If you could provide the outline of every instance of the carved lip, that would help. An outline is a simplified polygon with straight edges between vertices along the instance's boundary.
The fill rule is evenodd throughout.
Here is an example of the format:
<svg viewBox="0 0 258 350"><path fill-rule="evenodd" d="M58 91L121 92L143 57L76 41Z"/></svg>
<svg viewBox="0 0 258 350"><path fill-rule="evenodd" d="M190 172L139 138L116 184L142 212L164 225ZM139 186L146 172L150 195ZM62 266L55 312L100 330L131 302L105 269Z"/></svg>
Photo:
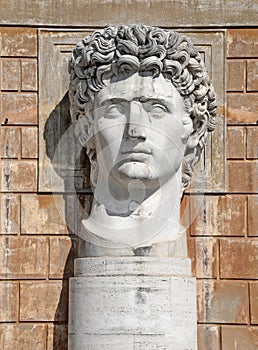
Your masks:
<svg viewBox="0 0 258 350"><path fill-rule="evenodd" d="M127 150L120 152L124 155L126 155L126 159L124 160L131 161L140 161L138 162L144 161L148 159L152 153L153 152L149 149L143 148L138 148L140 149L135 149Z"/></svg>
<svg viewBox="0 0 258 350"><path fill-rule="evenodd" d="M128 149L121 152L123 154L141 154L150 155L152 154L152 150L148 148L135 148L133 149Z"/></svg>

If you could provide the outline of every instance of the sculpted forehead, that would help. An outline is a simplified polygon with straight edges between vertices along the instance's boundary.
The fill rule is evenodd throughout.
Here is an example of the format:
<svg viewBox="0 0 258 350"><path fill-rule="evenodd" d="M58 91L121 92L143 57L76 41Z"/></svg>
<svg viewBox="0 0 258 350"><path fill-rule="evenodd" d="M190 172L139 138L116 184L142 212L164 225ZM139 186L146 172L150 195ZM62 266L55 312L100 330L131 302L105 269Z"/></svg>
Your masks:
<svg viewBox="0 0 258 350"><path fill-rule="evenodd" d="M134 74L124 79L119 80L115 78L110 80L104 80L105 86L98 93L95 98L96 106L100 106L107 100L113 99L120 98L124 100L131 101L135 99L144 97L147 98L160 99L164 99L168 102L175 103L180 106L183 106L183 100L181 96L177 90L171 82L165 78L162 74L155 78L151 76L141 76L137 73Z"/></svg>

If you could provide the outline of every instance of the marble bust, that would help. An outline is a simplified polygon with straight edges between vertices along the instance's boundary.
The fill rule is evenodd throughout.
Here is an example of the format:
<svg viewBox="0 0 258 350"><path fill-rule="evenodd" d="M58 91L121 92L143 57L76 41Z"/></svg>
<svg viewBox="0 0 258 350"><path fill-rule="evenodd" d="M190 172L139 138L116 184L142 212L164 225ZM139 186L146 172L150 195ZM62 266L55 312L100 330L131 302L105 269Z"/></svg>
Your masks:
<svg viewBox="0 0 258 350"><path fill-rule="evenodd" d="M91 165L91 184L94 195L94 199L89 217L82 222L80 234L80 256L128 256L132 255L177 256L186 257L187 253L185 232L179 221L181 198L184 190L189 185L194 167L201 155L208 132L214 130L216 114L216 105L214 89L209 79L200 55L189 39L183 35L175 32L145 25L121 25L96 31L82 40L74 50L69 64L70 78L69 92L72 118L75 124L75 134L86 149Z"/></svg>

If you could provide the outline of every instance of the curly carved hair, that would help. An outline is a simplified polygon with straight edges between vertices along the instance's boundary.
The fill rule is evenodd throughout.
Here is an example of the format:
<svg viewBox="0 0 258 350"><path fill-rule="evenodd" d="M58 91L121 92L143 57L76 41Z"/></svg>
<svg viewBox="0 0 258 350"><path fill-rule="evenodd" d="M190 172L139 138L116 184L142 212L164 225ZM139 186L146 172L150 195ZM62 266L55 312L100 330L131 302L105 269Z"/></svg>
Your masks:
<svg viewBox="0 0 258 350"><path fill-rule="evenodd" d="M187 37L176 32L146 25L123 25L115 27L110 27L96 31L79 42L73 52L69 63L70 83L69 91L72 121L76 122L75 132L80 141L86 148L91 164L91 178L96 177L97 167L94 137L91 137L93 118L91 114L85 112L86 105L93 103L95 95L105 86L104 79L126 72L136 72L151 71L154 78L162 73L166 74L183 98L186 110L193 122L193 134L198 141L197 143L188 143L183 161L182 172L182 185L184 189L189 185L195 164L199 161L209 131L214 129L216 121L216 103L214 90L206 71L204 64L198 51Z"/></svg>

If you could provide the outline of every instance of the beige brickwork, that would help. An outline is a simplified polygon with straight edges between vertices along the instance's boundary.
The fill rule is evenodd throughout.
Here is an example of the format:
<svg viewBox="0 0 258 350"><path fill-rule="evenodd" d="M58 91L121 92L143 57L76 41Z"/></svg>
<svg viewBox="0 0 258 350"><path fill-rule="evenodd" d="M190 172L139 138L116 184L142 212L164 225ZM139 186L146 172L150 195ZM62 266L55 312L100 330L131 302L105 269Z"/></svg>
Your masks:
<svg viewBox="0 0 258 350"><path fill-rule="evenodd" d="M64 212L65 204L74 209L73 201L68 202L68 196L47 194L38 192L38 102L38 31L42 23L29 22L31 26L1 26L0 31L1 143L0 154L1 158L0 181L1 185L0 232L0 304L5 306L0 313L0 348L7 350L67 350L68 277L72 275L74 254L69 230L64 219L75 225L75 217ZM233 350L258 349L258 223L257 142L258 98L257 75L258 50L257 45L258 29L232 29L225 26L227 47L227 191L227 193L204 194L199 210L196 211L194 196L184 195L183 206L189 213L191 227L188 231L189 254L192 259L193 273L198 279L198 350Z"/></svg>

